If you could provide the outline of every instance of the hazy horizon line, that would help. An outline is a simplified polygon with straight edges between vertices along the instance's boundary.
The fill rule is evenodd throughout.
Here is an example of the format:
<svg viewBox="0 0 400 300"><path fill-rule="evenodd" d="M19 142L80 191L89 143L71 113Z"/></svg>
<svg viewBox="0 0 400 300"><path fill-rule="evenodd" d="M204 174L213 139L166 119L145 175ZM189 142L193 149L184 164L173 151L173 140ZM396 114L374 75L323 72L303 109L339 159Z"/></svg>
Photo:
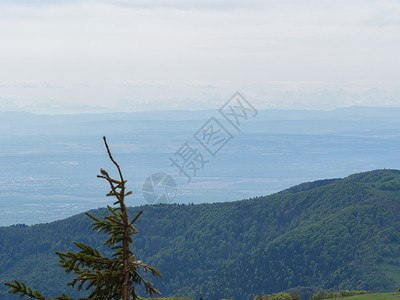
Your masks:
<svg viewBox="0 0 400 300"><path fill-rule="evenodd" d="M113 111L110 111L110 108L105 108L96 106L92 106L93 109L104 109L104 111L96 111L74 112L40 112L29 110L23 109L19 110L15 109L11 110L1 110L0 108L0 113L24 113L34 115L86 115L115 114L124 114L147 113L157 113L180 112L205 112L218 110L218 108L192 109L163 109L141 110L121 111L117 110ZM366 108L370 109L374 108L379 109L400 109L400 105L349 105L347 106L340 106L333 108L303 108L305 109L297 108L284 108L286 107L266 108L258 109L258 111L311 111L316 112L320 111L325 112L332 112L338 110L344 109L359 108Z"/></svg>

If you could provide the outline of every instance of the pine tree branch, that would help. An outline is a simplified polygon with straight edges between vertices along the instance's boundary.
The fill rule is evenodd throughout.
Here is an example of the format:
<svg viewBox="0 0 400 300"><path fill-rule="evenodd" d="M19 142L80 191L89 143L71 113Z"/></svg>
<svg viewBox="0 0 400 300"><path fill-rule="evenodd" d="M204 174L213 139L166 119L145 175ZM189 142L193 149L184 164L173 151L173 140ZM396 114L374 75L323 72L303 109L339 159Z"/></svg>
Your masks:
<svg viewBox="0 0 400 300"><path fill-rule="evenodd" d="M116 162L112 156L111 152L107 143L106 138L107 137L103 136L103 140L105 144L107 151L108 154L110 159L114 164L116 166L120 176L121 180L121 182L124 182L122 173L120 167L117 162Z"/></svg>
<svg viewBox="0 0 400 300"><path fill-rule="evenodd" d="M32 289L28 287L22 282L23 283L16 281L18 280L14 280L14 283L7 283L9 282L3 283L7 286L11 287L11 288L8 292L8 293L15 294L19 293L21 294L20 297L26 296L30 298L42 300L46 300L46 298L36 290L32 291Z"/></svg>
<svg viewBox="0 0 400 300"><path fill-rule="evenodd" d="M140 216L143 212L142 209L136 216L129 224L130 225L132 225ZM137 232L137 233L139 232L135 229Z"/></svg>
<svg viewBox="0 0 400 300"><path fill-rule="evenodd" d="M113 250L112 258L105 257L96 249L82 243L72 242L81 250L77 252L56 252L60 259L60 266L64 268L67 273L72 273L76 275L68 285L73 287L77 286L79 290L84 288L91 291L89 298L80 298L80 300L108 299L113 300L122 300L138 299L135 289L135 284L143 284L147 293L151 295L156 294L161 294L152 284L144 279L139 272L142 267L145 272L151 272L153 276L163 277L158 270L145 264L141 261L137 261L130 248L132 241L132 235L137 234L138 230L132 224L142 215L142 210L129 223L127 209L125 203L125 197L131 195L131 191L125 193L125 186L127 182L123 177L121 169L117 162L113 158L105 137L103 138L109 158L117 168L120 180L112 179L104 169L100 170L101 175L96 176L105 180L109 183L111 190L107 195L116 197L115 208L108 205L107 207L111 214L101 220L86 211L86 215L94 221L92 229L105 232L108 236L104 244ZM10 288L9 293L15 294L19 293L21 297L26 296L32 299L46 300L44 296L37 291L31 289L23 283L17 282L4 284ZM47 300L74 300L64 294Z"/></svg>
<svg viewBox="0 0 400 300"><path fill-rule="evenodd" d="M36 290L33 290L25 285L23 282L19 282L16 280L14 280L14 283L7 283L9 282L3 283L7 286L11 287L11 288L8 292L8 293L15 294L20 293L19 298L23 298L21 297L26 296L30 299L46 300L46 299L41 293ZM68 297L63 292L62 296L57 296L54 298L50 298L47 300L55 300L53 299L62 300L74 300L73 298L69 297Z"/></svg>

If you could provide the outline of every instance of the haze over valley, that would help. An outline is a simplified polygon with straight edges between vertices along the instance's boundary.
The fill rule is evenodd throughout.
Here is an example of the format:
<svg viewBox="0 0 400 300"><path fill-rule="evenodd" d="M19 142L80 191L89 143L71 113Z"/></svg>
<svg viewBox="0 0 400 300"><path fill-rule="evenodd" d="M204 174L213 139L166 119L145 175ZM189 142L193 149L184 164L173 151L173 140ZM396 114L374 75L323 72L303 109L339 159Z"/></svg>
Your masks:
<svg viewBox="0 0 400 300"><path fill-rule="evenodd" d="M31 224L61 219L89 209L106 206L108 199L104 196L108 188L96 178L100 168L108 165L102 142L102 135L107 136L114 152L120 161L134 195L128 204L132 206L147 204L142 194L143 183L150 174L162 172L174 177L177 185L177 196L171 200L175 203L197 203L231 201L271 194L299 183L320 179L343 177L357 172L383 168L400 169L400 109L392 108L351 107L328 111L296 110L262 110L254 117L243 122L239 133L215 110L193 111L155 111L130 113L58 115L41 115L19 112L0 112L0 197L3 208L0 212L0 226L20 223ZM213 158L192 136L213 116L217 117L233 137ZM186 141L208 160L189 182L177 167L171 166L170 159Z"/></svg>

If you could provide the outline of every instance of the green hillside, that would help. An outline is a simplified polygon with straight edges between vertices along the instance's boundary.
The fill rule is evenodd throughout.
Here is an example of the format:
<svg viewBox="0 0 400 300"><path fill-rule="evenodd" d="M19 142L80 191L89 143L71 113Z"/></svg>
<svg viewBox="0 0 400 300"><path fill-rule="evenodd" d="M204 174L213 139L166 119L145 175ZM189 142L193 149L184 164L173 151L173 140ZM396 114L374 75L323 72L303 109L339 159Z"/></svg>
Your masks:
<svg viewBox="0 0 400 300"><path fill-rule="evenodd" d="M399 300L400 298L400 293L396 292L398 293L381 293L371 294L361 295L343 298L346 300Z"/></svg>
<svg viewBox="0 0 400 300"><path fill-rule="evenodd" d="M303 184L269 196L234 202L196 205L176 205L142 206L143 214L136 224L140 232L134 242L136 257L159 269L165 278L153 283L165 296L185 296L197 299L211 299L220 298L253 299L255 295L277 292L296 287L307 288L371 290L380 292L393 291L400 285L400 170L379 170L352 175L344 179L326 180ZM0 228L0 282L17 278L48 294L62 291L67 276L58 267L58 261L53 252L73 250L71 241L75 240L97 247L101 245L103 238L90 231L90 220L82 214L61 221L33 226L15 226ZM0 287L0 299L13 299L4 294L6 288ZM99 216L106 213L104 208L91 212ZM140 209L131 207L131 214Z"/></svg>

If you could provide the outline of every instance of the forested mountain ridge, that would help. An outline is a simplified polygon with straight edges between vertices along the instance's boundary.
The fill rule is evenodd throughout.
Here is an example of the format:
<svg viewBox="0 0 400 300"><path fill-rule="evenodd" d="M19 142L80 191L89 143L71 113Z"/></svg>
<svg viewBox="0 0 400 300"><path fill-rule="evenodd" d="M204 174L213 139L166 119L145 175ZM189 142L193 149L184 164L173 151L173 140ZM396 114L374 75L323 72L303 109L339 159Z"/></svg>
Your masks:
<svg viewBox="0 0 400 300"><path fill-rule="evenodd" d="M277 292L295 287L314 287L342 289L362 289L380 291L393 290L399 284L400 258L400 170L378 170L352 175L343 179L323 180L299 185L269 196L233 202L195 205L166 205L134 207L130 209L131 214L143 208L143 214L136 224L140 233L134 238L135 256L158 268L165 278L155 281L155 286L166 296L178 295L209 299L228 297L239 299L252 299L256 294ZM63 284L67 279L59 267L55 251L73 250L72 240L79 241L96 247L102 244L102 237L91 231L90 220L82 214L61 221L31 226L13 226L0 228L0 281L20 279L45 293L69 289ZM1 287L0 299L15 299L3 294L6 288ZM105 214L105 209L91 211L98 216Z"/></svg>

